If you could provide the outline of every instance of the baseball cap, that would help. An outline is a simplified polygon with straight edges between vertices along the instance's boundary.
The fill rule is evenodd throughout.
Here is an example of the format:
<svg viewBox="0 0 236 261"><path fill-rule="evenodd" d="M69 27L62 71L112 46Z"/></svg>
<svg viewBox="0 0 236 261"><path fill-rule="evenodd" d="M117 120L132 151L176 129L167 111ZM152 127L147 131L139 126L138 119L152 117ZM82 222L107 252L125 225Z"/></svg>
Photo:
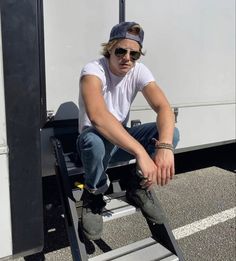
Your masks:
<svg viewBox="0 0 236 261"><path fill-rule="evenodd" d="M115 39L129 39L134 40L139 43L142 48L142 45L144 36L144 32L142 28L137 32L137 34L130 31L131 27L135 26L136 25L141 26L135 22L121 22L113 27L110 33L110 37L109 41L111 41Z"/></svg>

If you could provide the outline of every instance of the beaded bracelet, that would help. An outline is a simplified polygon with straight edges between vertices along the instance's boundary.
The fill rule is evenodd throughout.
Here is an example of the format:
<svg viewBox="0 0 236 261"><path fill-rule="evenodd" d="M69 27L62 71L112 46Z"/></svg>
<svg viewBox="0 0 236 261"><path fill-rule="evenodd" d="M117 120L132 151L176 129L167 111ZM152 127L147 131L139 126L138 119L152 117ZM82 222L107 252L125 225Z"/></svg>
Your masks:
<svg viewBox="0 0 236 261"><path fill-rule="evenodd" d="M155 148L160 149L168 149L172 151L173 152L174 152L174 148L172 144L166 143L162 143L155 139Z"/></svg>
<svg viewBox="0 0 236 261"><path fill-rule="evenodd" d="M158 149L168 149L172 151L173 153L174 151L174 149L172 144L164 143L160 143L155 147Z"/></svg>

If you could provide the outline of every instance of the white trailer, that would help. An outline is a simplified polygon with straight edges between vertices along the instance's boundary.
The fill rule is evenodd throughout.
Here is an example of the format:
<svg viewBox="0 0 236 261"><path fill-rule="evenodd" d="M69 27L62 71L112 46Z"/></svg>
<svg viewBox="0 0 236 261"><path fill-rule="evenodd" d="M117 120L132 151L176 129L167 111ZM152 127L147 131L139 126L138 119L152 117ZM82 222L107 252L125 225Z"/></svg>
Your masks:
<svg viewBox="0 0 236 261"><path fill-rule="evenodd" d="M183 151L218 145L227 142L232 142L235 138L235 4L234 0L223 1L219 0L196 1L192 0L171 1L142 0L138 1L128 0L125 3L125 20L130 21L137 21L143 26L145 34L144 47L146 54L141 60L148 66L155 76L158 83L164 90L173 108L178 113L176 126L179 128L181 136L178 147L178 151ZM77 106L78 94L78 79L81 68L89 61L95 59L100 56L100 44L107 41L111 27L119 21L118 1L103 0L83 1L61 1L52 0L44 3L45 57L47 110L55 116L53 120L72 119L77 118L78 110ZM143 122L154 121L155 116L143 97L139 95L132 107L131 119L139 119Z"/></svg>
<svg viewBox="0 0 236 261"><path fill-rule="evenodd" d="M235 142L235 0L208 0L202 1L190 0L169 1L159 0L120 1L100 0L52 0L48 1L32 0L21 1L13 0L1 0L0 82L0 201L2 208L0 219L1 229L0 258L13 255L25 255L40 251L43 245L42 189L41 176L54 175L54 158L49 140L58 126L62 128L66 126L76 127L78 112L78 81L81 68L89 61L100 56L100 44L107 41L111 27L120 20L135 21L141 24L145 32L144 47L146 55L141 59L150 69L167 96L176 115L176 125L180 132L180 140L176 153ZM132 106L130 120L140 119L142 123L154 121L155 116L140 94Z"/></svg>

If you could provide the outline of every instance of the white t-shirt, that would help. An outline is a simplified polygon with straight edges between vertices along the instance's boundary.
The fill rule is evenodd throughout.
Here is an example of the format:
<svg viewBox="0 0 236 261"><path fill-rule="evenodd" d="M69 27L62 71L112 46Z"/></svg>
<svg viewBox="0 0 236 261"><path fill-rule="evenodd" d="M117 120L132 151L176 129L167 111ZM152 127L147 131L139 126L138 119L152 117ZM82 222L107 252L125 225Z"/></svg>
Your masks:
<svg viewBox="0 0 236 261"><path fill-rule="evenodd" d="M142 91L143 88L149 83L155 80L152 74L148 68L142 63L136 62L134 67L124 76L120 77L115 75L110 71L108 62L107 58L103 57L98 60L93 61L89 63L82 69L81 73L80 78L85 75L95 75L101 80L102 84L102 88L104 99L107 105L108 110L116 117L118 121L125 125L128 121L130 108L133 101L138 91ZM80 94L79 97L79 131L80 134L84 127L92 125L85 111L84 103Z"/></svg>

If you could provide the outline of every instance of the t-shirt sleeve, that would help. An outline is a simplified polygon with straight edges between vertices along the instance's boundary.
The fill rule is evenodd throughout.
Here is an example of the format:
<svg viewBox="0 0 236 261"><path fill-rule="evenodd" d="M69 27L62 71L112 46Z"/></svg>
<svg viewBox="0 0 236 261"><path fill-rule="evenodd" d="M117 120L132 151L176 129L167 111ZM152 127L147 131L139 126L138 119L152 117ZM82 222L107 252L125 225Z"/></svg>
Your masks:
<svg viewBox="0 0 236 261"><path fill-rule="evenodd" d="M151 82L155 81L155 79L152 73L151 72L144 64L140 63L139 64L137 79L137 82L136 82L138 90L141 91L142 91L145 86Z"/></svg>
<svg viewBox="0 0 236 261"><path fill-rule="evenodd" d="M100 64L96 62L91 62L89 63L83 67L82 71L81 69L80 80L83 76L88 75L94 75L98 77L102 82L103 84L105 80L104 71L104 70Z"/></svg>

